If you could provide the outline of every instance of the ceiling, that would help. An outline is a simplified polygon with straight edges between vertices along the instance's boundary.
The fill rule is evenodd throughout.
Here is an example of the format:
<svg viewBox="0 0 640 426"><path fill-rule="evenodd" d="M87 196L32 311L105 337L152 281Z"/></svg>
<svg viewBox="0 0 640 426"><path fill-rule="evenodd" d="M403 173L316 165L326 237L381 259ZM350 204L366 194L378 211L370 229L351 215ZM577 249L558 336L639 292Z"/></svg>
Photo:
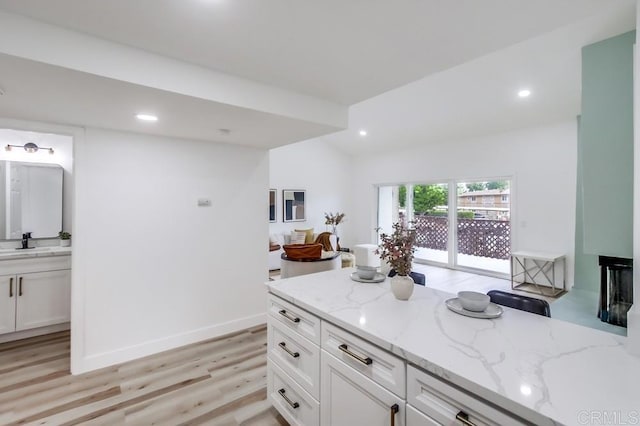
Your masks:
<svg viewBox="0 0 640 426"><path fill-rule="evenodd" d="M0 99L0 116L15 117L68 125L82 125L196 140L206 140L264 148L269 148L306 139L332 131L331 127L289 118L282 116L250 110L128 83L32 61L0 54L0 74L4 87L10 88ZM150 111L160 117L159 122L149 123L135 120L136 113ZM219 129L230 129L230 134L223 134Z"/></svg>
<svg viewBox="0 0 640 426"><path fill-rule="evenodd" d="M72 125L102 127L126 131L269 148L318 137L351 154L380 151L408 145L450 140L550 122L574 116L580 111L580 47L635 27L635 0L365 0L266 0L0 0L0 16L16 30L0 39L0 86L0 116ZM270 99L272 108L252 108L252 89L237 95L247 103L235 104L192 90L189 94L153 84L162 73L150 74L149 82L128 80L115 73L93 72L62 63L104 64L117 54L141 56L142 61L107 62L109 67L123 70L121 76L150 71L149 63L180 63L185 74L170 75L189 84L189 71L203 88L208 81L236 82L243 87L257 88L254 93L283 93ZM303 116L278 112L286 97L288 112L300 105L328 105L328 110L346 113L345 105L350 105L348 129L332 134L345 123L323 121L320 113ZM132 120L134 113L149 109L162 118L152 125ZM62 35L57 44L41 34L50 34L43 22L73 31ZM527 102L518 102L513 93L525 84L535 92ZM39 58L19 54L25 46L41 50ZM97 47L83 55L77 46ZM365 139L357 135L361 127L370 132ZM215 87L233 91L222 83ZM232 129L226 136L219 129Z"/></svg>
<svg viewBox="0 0 640 426"><path fill-rule="evenodd" d="M351 106L349 113L349 129L320 137L348 154L366 155L411 146L435 143L454 143L459 140L575 119L581 113L581 47L635 29L635 9L633 4L627 4L602 14L542 35L433 75ZM524 87L532 91L531 96L525 99L519 98L517 92ZM358 134L363 128L368 132L365 138Z"/></svg>
<svg viewBox="0 0 640 426"><path fill-rule="evenodd" d="M243 77L346 105L351 105L439 71L444 70L592 15L604 12L623 0L364 0L325 0L319 1L273 0L0 0L0 8L60 26Z"/></svg>

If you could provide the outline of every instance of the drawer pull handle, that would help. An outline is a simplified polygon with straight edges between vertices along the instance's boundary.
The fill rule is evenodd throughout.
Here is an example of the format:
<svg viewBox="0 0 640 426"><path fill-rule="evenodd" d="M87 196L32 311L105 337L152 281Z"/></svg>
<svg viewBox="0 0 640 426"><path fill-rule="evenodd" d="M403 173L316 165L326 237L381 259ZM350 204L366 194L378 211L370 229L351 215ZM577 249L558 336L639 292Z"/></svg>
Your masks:
<svg viewBox="0 0 640 426"><path fill-rule="evenodd" d="M468 426L476 426L474 422L469 421L468 413L467 415L464 411L459 411L456 415L456 420L460 421L463 425Z"/></svg>
<svg viewBox="0 0 640 426"><path fill-rule="evenodd" d="M280 310L279 313L280 314L289 320L295 323L299 323L300 322L300 318L292 316L289 314L288 314L286 310Z"/></svg>
<svg viewBox="0 0 640 426"><path fill-rule="evenodd" d="M11 276L9 283L10 283L9 288L9 297L12 298L13 296L13 282L14 278L12 277Z"/></svg>
<svg viewBox="0 0 640 426"><path fill-rule="evenodd" d="M18 295L21 296L23 295L23 289L22 285L23 281L23 277L19 277L19 286Z"/></svg>
<svg viewBox="0 0 640 426"><path fill-rule="evenodd" d="M299 404L300 403L291 401L285 394L285 389L283 388L278 391L278 392L281 396L293 409L297 409L299 406Z"/></svg>
<svg viewBox="0 0 640 426"><path fill-rule="evenodd" d="M287 348L285 342L281 342L277 345L294 358L296 358L300 356L301 355L297 352L294 352Z"/></svg>
<svg viewBox="0 0 640 426"><path fill-rule="evenodd" d="M399 408L398 404L393 404L390 408L390 424L391 426L395 426L395 415L399 412Z"/></svg>
<svg viewBox="0 0 640 426"><path fill-rule="evenodd" d="M349 350L346 344L341 344L338 349L350 356L362 363L366 365L371 365L373 362L371 358L367 357L363 357L358 355L354 353Z"/></svg>

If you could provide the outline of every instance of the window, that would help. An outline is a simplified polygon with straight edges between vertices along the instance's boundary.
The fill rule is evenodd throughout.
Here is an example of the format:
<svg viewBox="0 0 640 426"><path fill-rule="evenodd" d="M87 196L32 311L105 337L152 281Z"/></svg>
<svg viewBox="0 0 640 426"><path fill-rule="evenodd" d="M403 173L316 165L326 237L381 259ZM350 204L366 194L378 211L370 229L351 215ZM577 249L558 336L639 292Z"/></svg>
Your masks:
<svg viewBox="0 0 640 426"><path fill-rule="evenodd" d="M456 269L481 270L508 276L510 263L511 234L509 194L511 180L506 179L495 181L486 180L466 182L452 180L447 182L431 183L416 183L378 187L378 226L381 232L389 232L393 223L400 221L413 221L418 232L415 256L415 261L420 262L441 264Z"/></svg>

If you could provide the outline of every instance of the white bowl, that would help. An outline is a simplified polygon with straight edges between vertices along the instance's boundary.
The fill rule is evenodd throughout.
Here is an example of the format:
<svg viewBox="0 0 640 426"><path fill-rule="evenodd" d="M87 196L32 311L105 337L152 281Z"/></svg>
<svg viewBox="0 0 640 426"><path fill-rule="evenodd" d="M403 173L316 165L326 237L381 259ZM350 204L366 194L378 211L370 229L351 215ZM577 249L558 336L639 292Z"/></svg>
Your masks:
<svg viewBox="0 0 640 426"><path fill-rule="evenodd" d="M370 267L357 266L357 275L362 279L370 280L374 278L376 274L376 268Z"/></svg>
<svg viewBox="0 0 640 426"><path fill-rule="evenodd" d="M485 311L488 306L490 302L490 297L487 295L482 293L470 291L459 291L458 294L458 298L462 307L469 311L477 312L481 312Z"/></svg>

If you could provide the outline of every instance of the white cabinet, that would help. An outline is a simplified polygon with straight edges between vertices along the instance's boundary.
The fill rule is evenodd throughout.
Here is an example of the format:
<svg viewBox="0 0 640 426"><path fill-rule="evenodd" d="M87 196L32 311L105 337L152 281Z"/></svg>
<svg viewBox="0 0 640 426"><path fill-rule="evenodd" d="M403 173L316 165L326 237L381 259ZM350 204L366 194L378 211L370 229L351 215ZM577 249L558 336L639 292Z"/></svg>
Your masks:
<svg viewBox="0 0 640 426"><path fill-rule="evenodd" d="M15 331L16 299L17 299L16 286L16 275L4 275L0 277L0 334L2 334Z"/></svg>
<svg viewBox="0 0 640 426"><path fill-rule="evenodd" d="M320 346L319 348L321 322L319 318L281 299L270 295L268 301L268 338L267 395L269 400L290 425L315 426L320 424L319 410L320 378Z"/></svg>
<svg viewBox="0 0 640 426"><path fill-rule="evenodd" d="M407 404L406 409L406 426L440 426L440 423L438 423L429 417Z"/></svg>
<svg viewBox="0 0 640 426"><path fill-rule="evenodd" d="M24 274L17 276L18 292L16 311L16 331L46 326L70 321L70 301L71 297L70 290L71 277L70 270L63 270Z"/></svg>
<svg viewBox="0 0 640 426"><path fill-rule="evenodd" d="M323 350L321 350L321 393L320 416L322 425L331 426L342 426L361 425L374 426L405 425L405 404L404 400L377 384L354 369Z"/></svg>
<svg viewBox="0 0 640 426"><path fill-rule="evenodd" d="M406 370L404 360L362 339L323 320L321 329L322 349L380 385L404 399L406 392Z"/></svg>
<svg viewBox="0 0 640 426"><path fill-rule="evenodd" d="M65 256L61 259L27 259L0 261L0 270L13 273L0 276L0 334L15 332L63 323L70 321L71 280L69 256Z"/></svg>
<svg viewBox="0 0 640 426"><path fill-rule="evenodd" d="M514 426L527 424L515 417L490 404L474 395L455 387L439 378L409 365L407 372L407 400L408 404L423 413L428 420L419 421L419 416L410 416L415 425L450 424L471 424L479 426L500 425L507 425Z"/></svg>

